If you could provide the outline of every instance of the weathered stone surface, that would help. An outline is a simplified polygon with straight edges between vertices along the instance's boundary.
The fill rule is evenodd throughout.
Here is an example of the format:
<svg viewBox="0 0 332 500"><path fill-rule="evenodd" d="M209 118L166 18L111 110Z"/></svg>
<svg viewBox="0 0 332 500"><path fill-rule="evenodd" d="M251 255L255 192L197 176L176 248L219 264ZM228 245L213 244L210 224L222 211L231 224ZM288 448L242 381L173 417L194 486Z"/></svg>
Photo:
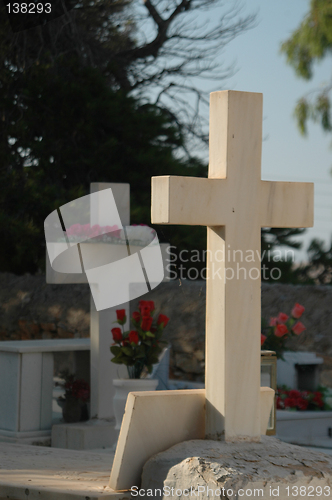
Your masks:
<svg viewBox="0 0 332 500"><path fill-rule="evenodd" d="M187 441L176 445L164 452L157 454L146 463L143 470L141 488L145 490L162 490L167 486L165 496L156 494L152 498L164 498L168 496L180 499L197 495L201 500L213 497L230 499L255 497L284 499L291 498L310 497L311 488L315 498L317 495L315 489L318 486L322 487L324 496L324 486L327 498L332 496L332 457L321 453L284 443L272 437L262 436L262 443L227 443L219 441L201 440ZM173 488L173 495L166 494ZM254 494L253 489L260 490ZM220 489L219 495L214 493ZM297 487L298 494L294 495Z"/></svg>
<svg viewBox="0 0 332 500"><path fill-rule="evenodd" d="M54 285L46 284L45 275L30 275L18 276L7 273L0 273L0 340L23 340L45 338L54 338L87 337L89 333L89 325L90 291L88 285Z"/></svg>
<svg viewBox="0 0 332 500"><path fill-rule="evenodd" d="M116 492L108 486L113 455L101 453L75 451L37 446L1 443L0 452L0 498L18 500L95 500L99 499L108 500L130 500L130 492Z"/></svg>
<svg viewBox="0 0 332 500"><path fill-rule="evenodd" d="M73 338L89 336L90 303L89 285L54 285L46 284L44 275L29 276L17 276L7 273L0 273L0 340L24 340L36 338ZM172 346L171 361L171 374L174 378L197 381L204 381L205 359L205 303L206 293L204 281L181 280L162 284L144 297L155 301L157 313L162 312L170 317L170 322L165 331L165 336ZM332 388L332 350L331 321L332 286L301 286L272 284L262 284L262 315L267 318L277 315L280 311L288 314L296 301L303 304L306 309L302 320L307 329L290 343L290 347L295 350L315 352L324 359L320 382ZM137 307L139 298L130 305L132 311Z"/></svg>

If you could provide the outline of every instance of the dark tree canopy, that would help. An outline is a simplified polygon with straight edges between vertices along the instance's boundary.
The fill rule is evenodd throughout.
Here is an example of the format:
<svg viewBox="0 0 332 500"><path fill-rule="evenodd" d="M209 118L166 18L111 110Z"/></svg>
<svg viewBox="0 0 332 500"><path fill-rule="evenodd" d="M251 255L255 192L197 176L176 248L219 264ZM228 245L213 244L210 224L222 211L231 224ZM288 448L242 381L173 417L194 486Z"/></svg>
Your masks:
<svg viewBox="0 0 332 500"><path fill-rule="evenodd" d="M189 154L184 159L178 152L186 149L186 131L198 131L188 115L188 105L176 99L173 106L166 107L162 99L167 93L175 99L175 90L196 75L206 75L211 71L217 76L220 65L213 62L219 51L233 36L252 25L253 17L242 18L234 11L224 12L223 20L214 28L190 17L212 7L217 9L222 5L220 0L176 0L169 1L147 0L142 3L135 0L65 0L68 9L65 15L43 25L13 33L6 14L4 3L0 3L0 224L4 241L0 253L0 269L17 273L32 272L43 269L45 252L43 222L48 213L60 205L89 192L89 182L131 182L132 221L150 223L150 180L152 175L170 174L206 176L206 166ZM161 232L163 239L181 248L195 245L198 249L205 245L205 230L201 228L165 228ZM198 87L192 90L200 95Z"/></svg>
<svg viewBox="0 0 332 500"><path fill-rule="evenodd" d="M34 66L25 74L18 72L14 78L2 83L0 102L2 117L0 124L0 222L3 238L0 255L0 269L17 273L34 272L43 267L45 250L43 230L44 219L52 210L73 199L88 193L90 182L131 182L132 221L138 223L150 223L150 180L152 175L176 174L185 175L204 175L206 170L198 161L177 159L175 152L184 140L181 129L166 111L151 104L144 104L120 91L111 90L98 70L82 66L74 59L58 65L56 71L40 66ZM181 234L174 239L181 244Z"/></svg>
<svg viewBox="0 0 332 500"><path fill-rule="evenodd" d="M74 6L65 15L43 26L13 34L6 19L4 6L0 5L0 57L7 66L13 66L24 70L43 60L54 66L59 58L75 55L82 64L98 68L114 90L120 89L144 98L147 102L159 104L167 108L189 133L206 140L206 129L201 129L200 114L200 104L207 101L207 93L202 91L198 78L215 79L220 86L227 75L231 74L230 68L223 66L222 50L230 40L254 25L255 15L243 17L233 1L226 8L221 0L129 0L66 0L67 5ZM213 20L200 19L209 13Z"/></svg>
<svg viewBox="0 0 332 500"><path fill-rule="evenodd" d="M43 270L45 253L43 223L46 216L57 207L89 192L90 182L131 182L131 215L133 223L150 223L150 180L153 175L180 175L207 176L207 167L191 155L181 156L178 152L186 148L188 130L201 137L205 135L198 125L199 107L191 109L182 92L194 91L198 104L204 95L188 81L197 76L220 77L225 76L219 63L220 51L226 43L253 23L253 16L242 19L231 9L214 28L200 20L199 13L222 6L220 0L146 0L142 4L133 0L82 0L63 16L43 26L13 34L1 3L0 10L0 224L3 238L0 254L0 270L21 273ZM206 228L197 227L157 227L161 239L181 249L205 250ZM289 234L283 230L265 230L263 234L263 251L289 242ZM195 267L202 268L206 264L202 262Z"/></svg>

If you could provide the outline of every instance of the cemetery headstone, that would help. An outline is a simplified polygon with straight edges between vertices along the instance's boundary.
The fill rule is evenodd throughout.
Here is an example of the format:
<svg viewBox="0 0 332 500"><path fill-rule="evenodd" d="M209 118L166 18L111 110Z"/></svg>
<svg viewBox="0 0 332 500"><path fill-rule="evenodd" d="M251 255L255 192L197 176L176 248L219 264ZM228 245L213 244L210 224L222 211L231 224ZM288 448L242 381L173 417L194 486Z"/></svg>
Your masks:
<svg viewBox="0 0 332 500"><path fill-rule="evenodd" d="M262 117L262 94L231 91L211 93L210 110L209 172L208 179L170 176L152 178L152 223L157 224L207 225L207 287L206 310L206 437L215 439L259 441L260 437L259 406L260 388L260 328L261 306L260 296L261 280L261 227L309 227L313 225L313 184L261 181Z"/></svg>

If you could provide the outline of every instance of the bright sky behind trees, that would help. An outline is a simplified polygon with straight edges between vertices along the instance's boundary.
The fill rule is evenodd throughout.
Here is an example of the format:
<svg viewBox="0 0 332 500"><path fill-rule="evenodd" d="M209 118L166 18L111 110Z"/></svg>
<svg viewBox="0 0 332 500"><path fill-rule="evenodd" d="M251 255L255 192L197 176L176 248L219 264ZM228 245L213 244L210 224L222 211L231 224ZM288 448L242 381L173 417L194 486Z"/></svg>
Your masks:
<svg viewBox="0 0 332 500"><path fill-rule="evenodd" d="M331 138L323 132L319 125L308 124L308 137L303 137L299 134L293 114L296 101L303 95L330 79L332 59L327 59L314 67L314 78L307 82L296 77L292 68L286 64L286 57L280 53L280 46L298 26L309 9L309 0L247 0L244 4L243 14L257 11L257 26L241 35L231 42L225 49L224 55L228 64L235 61L237 73L226 82L222 82L222 88L264 93L264 112L263 133L264 137L262 163L262 178L267 180L308 181L315 182L315 227L308 230L302 238L304 242L303 248L307 247L310 240L315 237L330 242L332 235L332 178L330 171L332 164ZM297 258L305 259L305 251L299 251ZM217 83L213 82L214 90L221 89ZM211 90L211 81L207 87Z"/></svg>

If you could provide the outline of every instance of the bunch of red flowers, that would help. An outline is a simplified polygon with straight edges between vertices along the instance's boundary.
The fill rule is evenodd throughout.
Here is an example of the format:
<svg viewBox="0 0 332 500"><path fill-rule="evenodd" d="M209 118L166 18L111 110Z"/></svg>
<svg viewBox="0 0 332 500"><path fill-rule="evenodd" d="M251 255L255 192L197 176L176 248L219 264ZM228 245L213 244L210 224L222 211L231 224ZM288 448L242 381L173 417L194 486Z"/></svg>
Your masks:
<svg viewBox="0 0 332 500"><path fill-rule="evenodd" d="M65 377L65 382L64 386L65 392L65 399L71 398L79 400L84 403L90 400L90 386L85 380L81 379L75 379L75 376L66 374Z"/></svg>
<svg viewBox="0 0 332 500"><path fill-rule="evenodd" d="M139 302L139 311L135 311L132 315L131 321L133 329L124 332L124 326L127 320L125 309L116 310L117 318L117 323L123 328L117 327L111 329L114 342L111 347L111 351L114 355L112 362L119 364L126 364L130 378L140 378L142 372L145 366L150 374L152 370L152 365L158 362L160 353L165 342L161 341L161 337L164 329L168 324L169 318L163 314L159 314L154 325L154 316L155 306L153 301L147 301L143 300Z"/></svg>
<svg viewBox="0 0 332 500"><path fill-rule="evenodd" d="M277 409L295 410L299 411L322 410L326 410L330 408L325 401L324 387L314 392L308 391L290 390L284 387L282 387L277 389L276 395L276 399Z"/></svg>
<svg viewBox="0 0 332 500"><path fill-rule="evenodd" d="M289 337L299 335L306 329L302 322L299 319L305 310L304 306L296 303L293 308L290 316L282 312L279 313L277 317L271 317L268 325L263 319L262 322L261 345L263 349L275 351L278 358L282 358L282 354L285 349L285 343Z"/></svg>

